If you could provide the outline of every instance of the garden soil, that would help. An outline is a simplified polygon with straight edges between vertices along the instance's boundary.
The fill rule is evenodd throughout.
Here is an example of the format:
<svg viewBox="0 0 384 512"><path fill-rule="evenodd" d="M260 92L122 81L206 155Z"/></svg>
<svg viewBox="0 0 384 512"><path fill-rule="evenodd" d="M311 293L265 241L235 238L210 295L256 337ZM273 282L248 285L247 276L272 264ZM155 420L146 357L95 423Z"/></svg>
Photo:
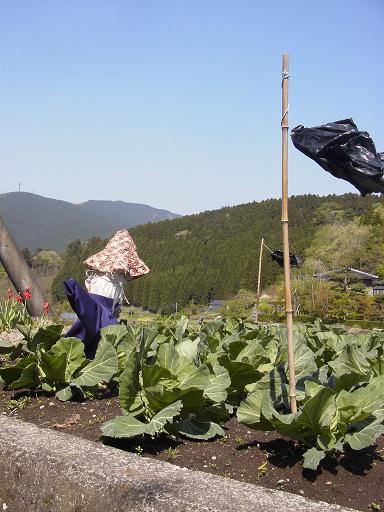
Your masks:
<svg viewBox="0 0 384 512"><path fill-rule="evenodd" d="M318 471L303 470L300 446L292 440L270 433L253 431L231 419L224 427L226 434L225 438L206 442L186 440L176 440L164 435L151 439L119 440L101 439L100 424L121 414L117 397L109 396L84 402L60 402L53 396L42 393L0 391L0 410L2 414L25 420L42 427L55 429L96 442L100 442L147 457L165 461L194 470L199 470L250 483L298 494L314 500L320 500L364 511L375 510L384 510L384 436L380 437L374 446L359 452L350 451L338 458L328 458L323 460Z"/></svg>

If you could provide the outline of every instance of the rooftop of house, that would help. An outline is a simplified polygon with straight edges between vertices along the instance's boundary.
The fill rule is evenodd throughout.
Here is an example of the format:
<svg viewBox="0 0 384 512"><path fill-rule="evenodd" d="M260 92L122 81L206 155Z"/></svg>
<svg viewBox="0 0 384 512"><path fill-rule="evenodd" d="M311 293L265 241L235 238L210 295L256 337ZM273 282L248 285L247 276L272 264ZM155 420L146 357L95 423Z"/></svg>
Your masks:
<svg viewBox="0 0 384 512"><path fill-rule="evenodd" d="M213 310L219 309L225 305L225 301L223 300L222 300L215 299L210 302L208 309Z"/></svg>
<svg viewBox="0 0 384 512"><path fill-rule="evenodd" d="M314 274L314 277L321 279L331 278L332 274L339 273L347 273L349 272L360 278L364 280L370 280L374 281L379 280L379 276L377 275L362 271L351 267L347 267L347 268L331 270L326 272L322 272Z"/></svg>

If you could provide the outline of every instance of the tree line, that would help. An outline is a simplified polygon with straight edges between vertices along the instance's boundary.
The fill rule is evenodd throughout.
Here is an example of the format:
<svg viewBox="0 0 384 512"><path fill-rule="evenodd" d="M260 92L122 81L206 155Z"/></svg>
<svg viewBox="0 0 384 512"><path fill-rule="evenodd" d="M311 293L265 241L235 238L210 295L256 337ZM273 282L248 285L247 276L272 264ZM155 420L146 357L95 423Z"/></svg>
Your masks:
<svg viewBox="0 0 384 512"><path fill-rule="evenodd" d="M149 310L167 312L177 303L180 308L190 303L207 304L213 299L228 299L241 289L256 290L257 270L261 237L272 250L282 249L281 234L281 200L271 199L263 201L250 203L151 224L147 224L130 229L140 256L152 270L147 276L127 283L126 294L130 302ZM315 244L318 250L330 251L325 234L321 234L326 226L353 223L371 225L373 217L378 222L374 206L384 204L381 198L373 196L361 197L355 194L347 194L340 196L332 195L324 197L313 195L292 196L289 201L290 233L290 251L308 258L308 248ZM64 297L62 281L71 276L83 283L86 271L81 263L89 256L105 247L106 240L95 237L86 242L77 240L68 245L63 255L63 265L52 286L53 298L61 301ZM262 284L264 288L281 279L282 270L268 255L268 250L263 262ZM369 236L364 243L372 245L372 255L375 250L374 236ZM377 253L369 263L377 262ZM358 257L355 246L351 253ZM348 243L348 228L344 237ZM349 240L353 240L353 233L350 233ZM381 229L376 228L377 237Z"/></svg>

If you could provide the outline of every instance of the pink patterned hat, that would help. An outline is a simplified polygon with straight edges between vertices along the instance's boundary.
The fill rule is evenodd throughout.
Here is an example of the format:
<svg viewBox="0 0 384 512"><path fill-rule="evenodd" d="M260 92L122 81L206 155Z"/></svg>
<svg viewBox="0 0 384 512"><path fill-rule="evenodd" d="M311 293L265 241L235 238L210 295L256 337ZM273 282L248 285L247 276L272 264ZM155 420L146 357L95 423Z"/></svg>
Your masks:
<svg viewBox="0 0 384 512"><path fill-rule="evenodd" d="M111 239L103 250L90 257L83 263L89 268L98 272L105 273L124 273L128 279L132 280L147 274L150 270L142 260L138 256L135 243L129 233L125 228L117 232Z"/></svg>

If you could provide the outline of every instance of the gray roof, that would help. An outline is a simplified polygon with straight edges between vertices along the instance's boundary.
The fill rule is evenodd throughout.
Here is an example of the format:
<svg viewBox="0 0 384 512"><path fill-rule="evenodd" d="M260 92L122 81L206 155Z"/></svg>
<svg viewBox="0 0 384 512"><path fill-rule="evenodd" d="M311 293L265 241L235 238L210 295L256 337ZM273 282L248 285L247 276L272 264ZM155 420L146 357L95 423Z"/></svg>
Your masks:
<svg viewBox="0 0 384 512"><path fill-rule="evenodd" d="M217 309L223 307L225 305L225 301L223 300L222 300L215 299L211 301L209 305L209 309Z"/></svg>
<svg viewBox="0 0 384 512"><path fill-rule="evenodd" d="M379 279L379 276L358 270L351 267L348 267L347 270L355 274L356 274L364 279Z"/></svg>
<svg viewBox="0 0 384 512"><path fill-rule="evenodd" d="M331 270L326 272L322 272L314 274L314 277L319 278L324 278L330 275L335 273L350 272L363 279L379 280L379 276L377 275L362 271L351 267L348 267L344 269L339 269Z"/></svg>

